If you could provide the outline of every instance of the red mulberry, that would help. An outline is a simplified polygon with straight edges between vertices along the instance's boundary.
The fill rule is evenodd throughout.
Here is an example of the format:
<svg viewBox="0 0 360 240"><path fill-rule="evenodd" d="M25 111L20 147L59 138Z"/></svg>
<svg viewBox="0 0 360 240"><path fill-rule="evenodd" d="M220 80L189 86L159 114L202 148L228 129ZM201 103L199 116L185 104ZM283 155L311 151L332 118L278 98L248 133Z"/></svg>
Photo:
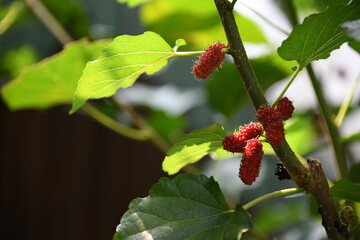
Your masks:
<svg viewBox="0 0 360 240"><path fill-rule="evenodd" d="M292 103L287 97L282 97L277 104L276 109L279 113L280 114L280 118L284 121L288 119L292 116L294 109L294 107Z"/></svg>
<svg viewBox="0 0 360 240"><path fill-rule="evenodd" d="M274 146L278 146L282 144L285 139L284 128L284 124L282 120L281 115L277 109L267 106L260 106L260 107L257 111L256 117L257 117L260 122L263 126L266 133L265 136L267 142Z"/></svg>
<svg viewBox="0 0 360 240"><path fill-rule="evenodd" d="M244 152L244 149L246 145L246 142L251 139L257 138L263 133L263 129L262 128L259 124L255 123L250 123L252 124L246 125L239 130L239 132L233 133L226 137L223 141L223 148L228 151L231 152L236 152L240 153Z"/></svg>
<svg viewBox="0 0 360 240"><path fill-rule="evenodd" d="M260 140L258 139L251 139L249 140L248 140L244 150L244 154L241 163L239 171L239 178L241 179L244 184L251 185L255 181L258 176L260 171L261 161L261 160L263 156L262 144Z"/></svg>
<svg viewBox="0 0 360 240"><path fill-rule="evenodd" d="M216 68L220 67L225 57L225 54L220 51L225 48L227 46L221 43L215 43L207 48L204 52L195 63L195 64L192 69L192 74L196 76L196 77L200 79L207 79Z"/></svg>

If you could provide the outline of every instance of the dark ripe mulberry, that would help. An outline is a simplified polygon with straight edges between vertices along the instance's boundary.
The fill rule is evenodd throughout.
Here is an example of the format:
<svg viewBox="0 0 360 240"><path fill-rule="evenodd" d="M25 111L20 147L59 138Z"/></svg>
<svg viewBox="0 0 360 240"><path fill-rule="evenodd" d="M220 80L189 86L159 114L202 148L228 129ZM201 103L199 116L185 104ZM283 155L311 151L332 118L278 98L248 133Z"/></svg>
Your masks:
<svg viewBox="0 0 360 240"><path fill-rule="evenodd" d="M192 69L192 74L196 76L197 78L201 79L205 79L209 77L214 70L221 66L221 65L225 58L225 54L221 50L227 47L227 46L222 43L215 43L207 48L204 52L195 63L195 64Z"/></svg>
<svg viewBox="0 0 360 240"><path fill-rule="evenodd" d="M248 140L245 147L244 152L239 171L239 177L245 185L251 185L256 179L259 175L260 170L261 162L263 155L262 142L258 139L252 139Z"/></svg>
<svg viewBox="0 0 360 240"><path fill-rule="evenodd" d="M286 97L284 97L280 99L276 106L276 110L279 112L280 116L280 118L284 121L290 118L292 115L294 111L294 107L292 101L291 101Z"/></svg>
<svg viewBox="0 0 360 240"><path fill-rule="evenodd" d="M291 179L291 177L288 172L284 166L280 161L278 164L277 162L277 165L275 169L275 175L279 177L278 178L279 180L283 180L287 179L287 180Z"/></svg>

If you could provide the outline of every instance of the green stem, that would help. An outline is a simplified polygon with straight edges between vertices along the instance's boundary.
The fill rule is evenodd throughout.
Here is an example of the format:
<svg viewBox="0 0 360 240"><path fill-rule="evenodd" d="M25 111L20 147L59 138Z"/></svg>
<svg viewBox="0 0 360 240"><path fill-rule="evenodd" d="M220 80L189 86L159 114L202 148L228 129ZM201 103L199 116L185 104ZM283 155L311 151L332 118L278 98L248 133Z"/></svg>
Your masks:
<svg viewBox="0 0 360 240"><path fill-rule="evenodd" d="M340 108L338 113L335 119L335 124L337 127L341 126L342 123L345 117L347 110L348 110L353 99L356 91L359 85L360 77L360 75L357 80L355 80L352 86L349 94L348 94Z"/></svg>
<svg viewBox="0 0 360 240"><path fill-rule="evenodd" d="M9 28L14 22L19 14L23 8L23 3L18 1L14 1L11 5L9 10L5 16L0 22L0 35L1 35L9 29Z"/></svg>
<svg viewBox="0 0 360 240"><path fill-rule="evenodd" d="M148 140L148 137L143 130L140 130L129 127L122 124L116 121L110 117L98 110L98 109L87 103L87 104L83 105L82 110L88 114L91 117L106 127L115 132L119 134L134 140L143 141Z"/></svg>
<svg viewBox="0 0 360 240"><path fill-rule="evenodd" d="M302 192L305 190L302 188L289 188L291 189L286 189L273 192L262 196L244 205L243 204L243 209L247 210L252 207L259 203L272 198L289 194L293 194L295 193Z"/></svg>
<svg viewBox="0 0 360 240"><path fill-rule="evenodd" d="M347 175L347 170L345 153L338 130L333 121L333 113L330 106L328 104L322 91L321 86L315 75L311 63L306 67L317 98L322 115L325 121L330 140L335 157L337 162L338 170L338 178L345 178Z"/></svg>
<svg viewBox="0 0 360 240"><path fill-rule="evenodd" d="M185 52L174 52L174 56L189 56L202 54L204 51L189 51Z"/></svg>
<svg viewBox="0 0 360 240"><path fill-rule="evenodd" d="M339 136L338 130L334 123L332 118L333 114L331 109L326 100L321 88L320 84L315 75L311 64L308 64L306 67L308 73L316 95L322 115L325 121L329 136L333 151L337 162L338 170L338 174L339 178L345 178L347 175L346 159L345 152L341 143L340 134ZM298 17L292 0L283 1L286 6L288 11L289 19L294 27L298 22Z"/></svg>
<svg viewBox="0 0 360 240"><path fill-rule="evenodd" d="M293 73L291 77L287 83L284 88L279 95L272 105L272 107L275 107L278 102L283 96L294 80L301 71L302 70L298 67L294 73Z"/></svg>
<svg viewBox="0 0 360 240"><path fill-rule="evenodd" d="M171 147L171 145L153 129L144 118L140 115L130 106L124 104L114 99L115 104L116 104L124 111L128 113L137 127L142 130L143 134L152 142L163 152L166 154L167 152Z"/></svg>

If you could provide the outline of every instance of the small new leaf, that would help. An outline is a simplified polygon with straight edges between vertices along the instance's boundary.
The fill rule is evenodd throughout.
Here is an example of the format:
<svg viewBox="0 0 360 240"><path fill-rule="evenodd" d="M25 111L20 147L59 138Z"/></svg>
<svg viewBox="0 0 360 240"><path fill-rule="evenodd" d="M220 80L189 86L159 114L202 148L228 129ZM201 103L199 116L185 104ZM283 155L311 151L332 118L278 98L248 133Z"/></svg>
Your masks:
<svg viewBox="0 0 360 240"><path fill-rule="evenodd" d="M312 61L322 59L329 57L331 52L339 47L348 40L348 38L341 26L345 22L357 19L360 15L360 1L353 1L350 5L342 6L343 5L331 6L326 10L318 14L314 14L307 17L302 24L296 25L289 37L284 41L278 50L279 55L286 60L297 60L301 68L303 68Z"/></svg>
<svg viewBox="0 0 360 240"><path fill-rule="evenodd" d="M248 230L251 226L249 216L245 210L238 206L235 211L230 210L216 181L203 175L197 175L186 174L177 176L175 179L163 178L151 188L150 193L148 197L134 200L130 203L129 209L123 216L114 236L113 240L142 240L146 239L161 240L201 240L205 239L214 240L240 239L242 234Z"/></svg>
<svg viewBox="0 0 360 240"><path fill-rule="evenodd" d="M168 174L176 174L180 169L188 164L197 162L203 157L209 153L213 152L222 147L222 140L226 137L226 133L223 128L220 124L214 124L202 129L193 131L190 133L185 135L168 151L167 156L164 160L162 166L164 171L168 172Z"/></svg>
<svg viewBox="0 0 360 240"><path fill-rule="evenodd" d="M145 73L150 75L158 71L167 64L169 59L175 55L174 51L165 41L161 36L153 32L146 32L143 34L135 36L123 35L118 37L111 43L103 49L98 59L87 64L79 81L73 102L73 106L70 113L74 112L80 107L89 99L96 99L113 96L119 88L125 88L131 86L141 74Z"/></svg>

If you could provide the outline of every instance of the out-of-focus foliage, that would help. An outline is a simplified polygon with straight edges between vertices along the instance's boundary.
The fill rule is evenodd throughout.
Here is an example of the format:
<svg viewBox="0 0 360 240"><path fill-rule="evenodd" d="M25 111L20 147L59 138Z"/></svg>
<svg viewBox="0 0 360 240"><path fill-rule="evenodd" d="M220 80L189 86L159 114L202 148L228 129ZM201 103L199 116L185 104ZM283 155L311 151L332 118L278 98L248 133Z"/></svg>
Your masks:
<svg viewBox="0 0 360 240"><path fill-rule="evenodd" d="M141 20L145 26L164 37L167 42L173 42L179 38L184 38L188 43L187 48L192 50L197 49L203 49L217 41L227 43L226 38L214 4L212 1L194 0L174 0L170 1L166 0L155 0L141 6L140 11ZM236 13L235 17L239 25L243 29L251 29L251 31L244 31L242 38L244 42L259 43L266 43L267 41L264 35L257 25L247 18Z"/></svg>

